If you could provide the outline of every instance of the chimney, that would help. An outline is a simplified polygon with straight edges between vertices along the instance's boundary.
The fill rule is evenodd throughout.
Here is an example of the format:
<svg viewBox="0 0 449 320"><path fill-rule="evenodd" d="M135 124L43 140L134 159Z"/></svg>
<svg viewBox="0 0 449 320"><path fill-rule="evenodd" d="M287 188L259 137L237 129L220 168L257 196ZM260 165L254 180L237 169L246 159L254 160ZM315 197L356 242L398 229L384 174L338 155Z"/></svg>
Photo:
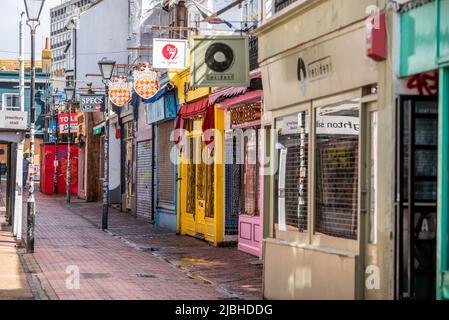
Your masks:
<svg viewBox="0 0 449 320"><path fill-rule="evenodd" d="M47 37L46 36L45 47L42 51L42 72L46 73L50 73L51 69L51 52L49 44L49 38Z"/></svg>

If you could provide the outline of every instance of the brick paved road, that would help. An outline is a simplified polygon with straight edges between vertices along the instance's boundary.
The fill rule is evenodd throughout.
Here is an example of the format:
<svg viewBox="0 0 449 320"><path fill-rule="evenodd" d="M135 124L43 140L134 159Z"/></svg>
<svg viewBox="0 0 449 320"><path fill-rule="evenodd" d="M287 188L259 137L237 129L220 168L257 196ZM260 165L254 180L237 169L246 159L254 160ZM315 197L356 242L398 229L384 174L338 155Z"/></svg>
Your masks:
<svg viewBox="0 0 449 320"><path fill-rule="evenodd" d="M73 203L69 209L65 206L64 198L47 196L37 193L38 212L36 219L36 248L33 256L35 260L34 268L44 276L40 281L47 281L50 287L50 296L55 295L61 299L234 299L238 298L253 299L260 298L262 268L253 257L237 251L235 248L215 248L199 240L173 234L110 208L110 230L106 233L99 229L101 206L95 203ZM68 266L77 266L81 274L80 289L68 289L65 282L69 275L66 271Z"/></svg>

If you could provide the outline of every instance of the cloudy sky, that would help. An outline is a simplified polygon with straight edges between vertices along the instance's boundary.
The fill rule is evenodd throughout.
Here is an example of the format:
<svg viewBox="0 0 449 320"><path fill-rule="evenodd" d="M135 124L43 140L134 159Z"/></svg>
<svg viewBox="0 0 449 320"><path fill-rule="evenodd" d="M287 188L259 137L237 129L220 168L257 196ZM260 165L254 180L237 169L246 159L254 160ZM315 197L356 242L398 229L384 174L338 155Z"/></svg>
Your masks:
<svg viewBox="0 0 449 320"><path fill-rule="evenodd" d="M18 56L19 30L20 13L24 10L24 0L0 0L0 59L17 59ZM50 8L51 8L60 4L62 0L46 0L41 17L41 25L38 27L36 37L36 59L40 59L40 52L45 44L45 37L50 37ZM27 25L25 27L25 52L28 54L25 59L29 59L30 45L30 31Z"/></svg>

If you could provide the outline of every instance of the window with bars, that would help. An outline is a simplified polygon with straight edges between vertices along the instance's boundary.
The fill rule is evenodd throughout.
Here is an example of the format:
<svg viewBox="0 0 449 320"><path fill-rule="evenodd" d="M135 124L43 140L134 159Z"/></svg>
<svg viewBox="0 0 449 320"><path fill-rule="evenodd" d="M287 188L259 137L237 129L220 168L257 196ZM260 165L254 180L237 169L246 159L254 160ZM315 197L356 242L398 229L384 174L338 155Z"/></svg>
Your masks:
<svg viewBox="0 0 449 320"><path fill-rule="evenodd" d="M315 231L323 234L346 239L357 239L358 209L358 165L359 143L359 104L349 101L338 105L320 108L316 109L316 140L315 145L316 157L315 218Z"/></svg>
<svg viewBox="0 0 449 320"><path fill-rule="evenodd" d="M278 12L287 7L291 4L297 1L298 0L275 0L274 9L275 7L275 13Z"/></svg>
<svg viewBox="0 0 449 320"><path fill-rule="evenodd" d="M304 232L308 230L308 149L308 133L306 129L306 124L308 117L308 112L304 111L297 114L280 119L280 129L278 139L277 148L279 151L279 169L277 174L278 204L277 208L278 212L278 228L282 231L295 231Z"/></svg>

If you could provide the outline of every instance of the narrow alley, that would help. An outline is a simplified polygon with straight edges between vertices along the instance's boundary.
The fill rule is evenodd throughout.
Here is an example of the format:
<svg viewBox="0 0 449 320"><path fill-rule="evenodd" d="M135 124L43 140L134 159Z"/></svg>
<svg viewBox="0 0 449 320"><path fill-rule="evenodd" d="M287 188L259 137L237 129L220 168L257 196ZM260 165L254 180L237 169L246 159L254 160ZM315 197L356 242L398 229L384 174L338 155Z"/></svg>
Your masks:
<svg viewBox="0 0 449 320"><path fill-rule="evenodd" d="M35 251L33 255L23 254L26 269L32 276L31 284L35 298L40 299L214 299L260 299L262 288L262 266L256 258L238 251L234 248L216 248L200 240L188 237L179 236L110 208L110 229L104 233L100 228L101 207L99 203L74 202L67 208L64 197L49 197L38 192L36 201L38 205L36 217L36 236ZM76 278L79 273L79 287Z"/></svg>

